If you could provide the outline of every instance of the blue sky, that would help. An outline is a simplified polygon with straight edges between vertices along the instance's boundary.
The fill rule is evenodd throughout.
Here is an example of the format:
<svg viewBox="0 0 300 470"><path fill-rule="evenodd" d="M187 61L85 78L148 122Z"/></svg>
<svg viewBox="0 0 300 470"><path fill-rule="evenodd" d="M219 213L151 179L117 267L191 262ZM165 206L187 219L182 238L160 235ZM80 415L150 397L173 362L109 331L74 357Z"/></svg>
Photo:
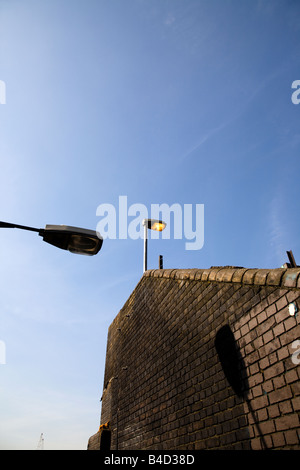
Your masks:
<svg viewBox="0 0 300 470"><path fill-rule="evenodd" d="M127 195L128 205L139 203L150 209L151 204L205 204L205 243L200 251L185 250L185 240L150 240L148 266L156 269L158 254L163 254L165 268L201 268L224 265L265 268L280 267L286 260L286 250L291 250L300 264L298 190L299 182L300 106L291 102L293 80L300 80L300 50L299 1L287 0L52 0L0 0L0 79L6 84L6 102L0 106L0 220L37 227L53 224L64 224L95 229L99 221L96 212L99 204L114 204L117 211L119 196ZM0 449L35 449L42 431L47 449L85 449L89 437L99 428L107 333L108 327L142 276L143 240L105 240L101 251L96 257L84 257L64 252L44 243L34 233L2 229L0 248L1 270L0 339L6 345L6 364L0 365Z"/></svg>

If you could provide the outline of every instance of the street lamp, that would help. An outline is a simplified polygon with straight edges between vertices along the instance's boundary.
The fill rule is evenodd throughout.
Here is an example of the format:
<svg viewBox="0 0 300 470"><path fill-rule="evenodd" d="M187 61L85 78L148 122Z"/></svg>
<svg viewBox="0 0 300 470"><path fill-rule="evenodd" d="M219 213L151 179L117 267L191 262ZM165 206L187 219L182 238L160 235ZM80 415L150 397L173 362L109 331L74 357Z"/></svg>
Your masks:
<svg viewBox="0 0 300 470"><path fill-rule="evenodd" d="M97 232L90 230L62 225L46 225L44 229L39 229L31 227L3 222L0 222L0 228L16 228L36 232L41 236L42 236L44 241L57 247L69 251L73 253L92 256L98 253L102 247L103 241L101 235Z"/></svg>
<svg viewBox="0 0 300 470"><path fill-rule="evenodd" d="M142 223L144 227L144 265L143 263L144 269L144 273L147 269L147 242L148 244L147 230L150 229L158 231L162 231L166 227L166 223L161 220L153 219L143 219Z"/></svg>

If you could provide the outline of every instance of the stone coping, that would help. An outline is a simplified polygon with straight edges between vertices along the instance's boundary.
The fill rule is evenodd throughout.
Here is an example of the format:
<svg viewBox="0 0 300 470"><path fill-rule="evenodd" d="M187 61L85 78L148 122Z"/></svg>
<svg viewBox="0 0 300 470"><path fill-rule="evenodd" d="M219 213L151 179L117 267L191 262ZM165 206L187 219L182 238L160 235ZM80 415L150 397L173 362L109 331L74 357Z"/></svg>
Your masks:
<svg viewBox="0 0 300 470"><path fill-rule="evenodd" d="M212 267L208 269L164 269L148 270L143 274L143 278L153 277L156 278L164 278L176 280L189 280L215 282L219 282L238 283L246 285L273 286L281 288L289 288L300 289L300 267L294 268L257 269L227 266L219 267Z"/></svg>

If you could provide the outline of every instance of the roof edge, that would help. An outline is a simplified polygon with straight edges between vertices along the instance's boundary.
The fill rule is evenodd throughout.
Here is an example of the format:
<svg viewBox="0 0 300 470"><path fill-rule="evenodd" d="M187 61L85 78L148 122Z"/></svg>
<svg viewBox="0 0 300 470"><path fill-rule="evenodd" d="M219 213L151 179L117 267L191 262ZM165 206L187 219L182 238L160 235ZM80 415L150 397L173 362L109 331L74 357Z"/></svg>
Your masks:
<svg viewBox="0 0 300 470"><path fill-rule="evenodd" d="M247 268L228 266L221 267L213 267L206 269L199 269L195 268L191 269L165 269L149 270L144 273L142 277L164 278L178 280L191 280L215 282L238 283L248 285L273 286L283 288L289 288L300 289L300 267L294 268L285 268L265 269Z"/></svg>

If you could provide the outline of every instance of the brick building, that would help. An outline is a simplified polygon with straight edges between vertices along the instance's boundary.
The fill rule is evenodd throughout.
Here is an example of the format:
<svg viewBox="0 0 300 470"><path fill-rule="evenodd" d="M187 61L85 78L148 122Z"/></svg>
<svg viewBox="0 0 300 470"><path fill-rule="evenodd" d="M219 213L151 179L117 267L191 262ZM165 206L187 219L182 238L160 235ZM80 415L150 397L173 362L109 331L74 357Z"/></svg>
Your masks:
<svg viewBox="0 0 300 470"><path fill-rule="evenodd" d="M233 267L214 267L209 269L173 270L155 270L146 272L109 328L108 335L100 431L89 438L88 449L135 450L261 449L300 449L300 317L296 309L300 306L300 268L260 269L248 269Z"/></svg>

